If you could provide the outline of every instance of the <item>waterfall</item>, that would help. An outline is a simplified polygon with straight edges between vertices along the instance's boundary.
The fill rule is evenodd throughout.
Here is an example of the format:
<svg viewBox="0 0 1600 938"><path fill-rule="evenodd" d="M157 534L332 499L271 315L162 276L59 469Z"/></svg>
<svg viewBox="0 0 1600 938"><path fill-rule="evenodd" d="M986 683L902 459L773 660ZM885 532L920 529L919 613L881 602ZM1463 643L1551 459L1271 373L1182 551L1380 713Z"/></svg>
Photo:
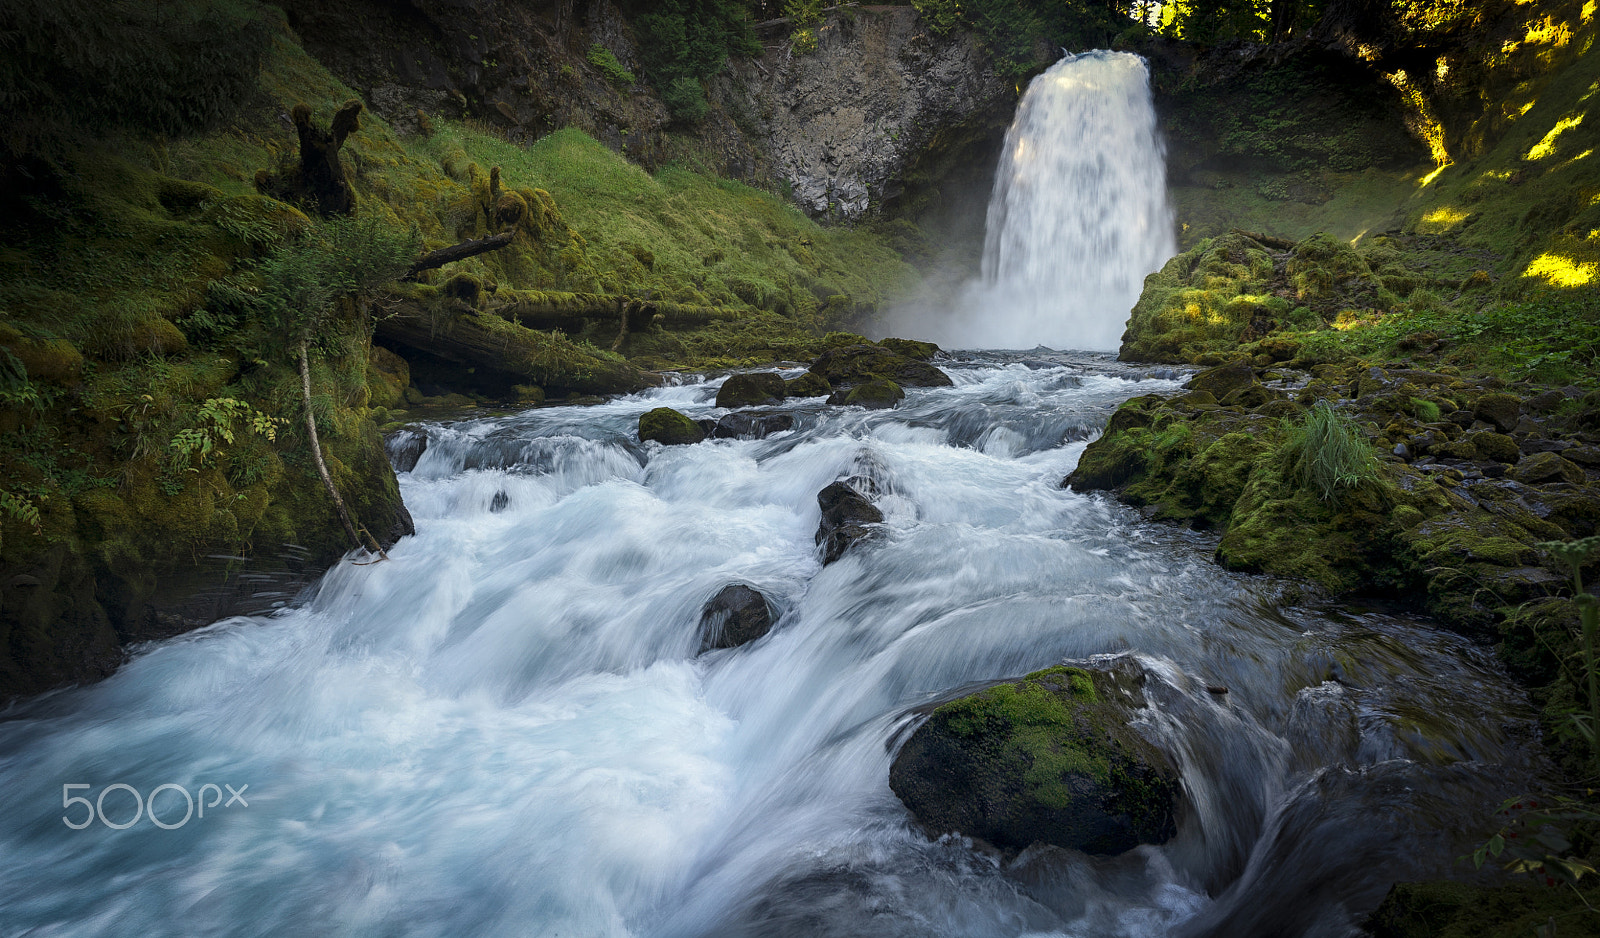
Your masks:
<svg viewBox="0 0 1600 938"><path fill-rule="evenodd" d="M971 285L949 313L903 310L892 328L923 335L953 347L1026 348L1041 345L1065 349L1115 350L1146 275L1156 270L1176 251L1166 194L1163 150L1151 101L1148 70L1142 57L1126 53L1095 51L1065 57L1030 83L1007 133L988 208L981 283Z"/></svg>

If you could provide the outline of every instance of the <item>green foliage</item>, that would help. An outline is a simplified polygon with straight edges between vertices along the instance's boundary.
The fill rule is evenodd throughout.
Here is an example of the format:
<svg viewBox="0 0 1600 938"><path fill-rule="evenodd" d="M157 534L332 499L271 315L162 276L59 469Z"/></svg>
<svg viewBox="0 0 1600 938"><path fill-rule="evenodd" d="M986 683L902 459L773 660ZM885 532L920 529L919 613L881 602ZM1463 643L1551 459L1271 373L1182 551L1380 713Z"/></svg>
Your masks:
<svg viewBox="0 0 1600 938"><path fill-rule="evenodd" d="M667 102L675 119L692 122L704 115L705 98L697 83L719 72L730 55L745 56L760 54L760 44L749 31L747 7L738 0L665 0L642 9L636 21L637 33L642 39L641 50L649 82L660 91L676 90L672 102ZM681 80L695 79L694 95Z"/></svg>
<svg viewBox="0 0 1600 938"><path fill-rule="evenodd" d="M1302 487L1315 492L1326 502L1337 501L1340 490L1354 488L1377 479L1377 462L1371 448L1359 435L1348 419L1325 401L1320 401L1305 414L1303 421L1285 426L1285 439L1279 452Z"/></svg>
<svg viewBox="0 0 1600 938"><path fill-rule="evenodd" d="M212 299L225 310L240 309L288 342L318 331L340 298L367 293L403 273L416 256L420 238L417 229L400 229L375 214L329 220L247 267L245 274L212 284Z"/></svg>
<svg viewBox="0 0 1600 938"><path fill-rule="evenodd" d="M1042 39L1052 48L1086 49L1107 47L1115 38L1141 26L1130 18L1139 5L1128 0L941 0L911 0L933 33L945 33L959 24L973 30L995 56L997 72L1008 78L1021 78L1046 63L1035 59L1037 45Z"/></svg>
<svg viewBox="0 0 1600 938"><path fill-rule="evenodd" d="M214 127L236 111L254 89L268 42L268 28L260 7L249 0L173 0L157 3L119 2L115 0L10 0L0 7L0 110L5 116L0 142L17 155L46 140L119 128L178 135Z"/></svg>
<svg viewBox="0 0 1600 938"><path fill-rule="evenodd" d="M620 88L632 85L636 80L634 74L623 66L612 51L599 43L594 43L586 53L586 58L589 63L600 69L610 83Z"/></svg>
<svg viewBox="0 0 1600 938"><path fill-rule="evenodd" d="M703 88L699 80L688 76L675 78L661 90L661 99L675 119L687 123L699 123L709 112L709 105Z"/></svg>
<svg viewBox="0 0 1600 938"><path fill-rule="evenodd" d="M278 427L287 423L286 418L268 416L242 402L232 398L210 398L199 407L196 425L177 431L168 446L187 469L192 459L198 455L201 465L209 465L217 449L235 442L235 425L242 424L253 433L270 442L275 440Z"/></svg>

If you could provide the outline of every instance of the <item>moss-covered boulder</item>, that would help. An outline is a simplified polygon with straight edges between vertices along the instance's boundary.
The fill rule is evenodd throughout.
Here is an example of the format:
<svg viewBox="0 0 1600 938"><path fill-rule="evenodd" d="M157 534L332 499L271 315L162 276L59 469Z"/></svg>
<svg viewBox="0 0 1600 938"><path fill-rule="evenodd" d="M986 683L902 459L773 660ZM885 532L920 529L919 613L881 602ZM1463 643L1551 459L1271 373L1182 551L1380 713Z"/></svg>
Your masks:
<svg viewBox="0 0 1600 938"><path fill-rule="evenodd" d="M854 345L828 349L810 365L809 370L828 381L835 388L854 386L878 378L886 378L902 386L919 387L945 387L953 384L949 376L928 362L916 360L877 345Z"/></svg>
<svg viewBox="0 0 1600 938"><path fill-rule="evenodd" d="M1054 667L942 705L911 735L892 763L889 786L931 835L954 831L1014 850L1038 841L1097 854L1116 854L1143 843L1160 843L1173 836L1180 789L1177 773L1166 756L1129 726L1143 704L1143 669L1127 658L1112 668Z"/></svg>
<svg viewBox="0 0 1600 938"><path fill-rule="evenodd" d="M796 378L786 381L786 393L788 397L803 398L825 396L829 395L833 389L831 384L823 377L813 372L807 371Z"/></svg>
<svg viewBox="0 0 1600 938"><path fill-rule="evenodd" d="M706 431L688 416L671 408L659 407L640 416L637 435L642 443L652 441L667 445L695 444L706 439Z"/></svg>
<svg viewBox="0 0 1600 938"><path fill-rule="evenodd" d="M1122 340L1120 356L1125 361L1192 363L1208 353L1233 352L1253 322L1264 320L1258 331L1270 331L1270 321L1289 312L1290 306L1282 297L1262 295L1275 270L1274 259L1263 245L1242 234L1234 233L1205 241L1168 261L1161 270L1146 278L1144 289L1132 312Z"/></svg>
<svg viewBox="0 0 1600 938"><path fill-rule="evenodd" d="M733 374L724 381L716 396L717 407L733 408L774 403L782 400L787 394L786 382L780 375L770 372Z"/></svg>
<svg viewBox="0 0 1600 938"><path fill-rule="evenodd" d="M828 404L847 406L858 406L868 409L886 409L895 407L905 396L903 389L892 381L882 378L876 378L856 386L837 390L828 399Z"/></svg>
<svg viewBox="0 0 1600 938"><path fill-rule="evenodd" d="M921 361L930 361L942 350L935 343L908 339L890 337L879 340L876 344L889 350L899 355Z"/></svg>

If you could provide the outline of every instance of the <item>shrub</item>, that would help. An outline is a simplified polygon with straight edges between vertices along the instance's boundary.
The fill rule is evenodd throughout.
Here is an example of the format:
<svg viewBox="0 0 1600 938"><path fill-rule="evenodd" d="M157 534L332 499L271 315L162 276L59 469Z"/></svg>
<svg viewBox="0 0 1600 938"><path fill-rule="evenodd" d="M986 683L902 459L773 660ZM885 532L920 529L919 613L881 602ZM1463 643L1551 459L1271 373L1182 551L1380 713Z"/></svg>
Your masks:
<svg viewBox="0 0 1600 938"><path fill-rule="evenodd" d="M1335 501L1341 489L1354 488L1377 479L1377 461L1370 446L1362 440L1349 420L1325 401L1321 401L1307 413L1303 421L1290 424L1280 451L1290 470L1301 486L1316 493L1325 501Z"/></svg>
<svg viewBox="0 0 1600 938"><path fill-rule="evenodd" d="M690 77L681 77L671 82L662 92L663 103L667 106L674 119L687 123L695 123L703 119L709 111L709 105L699 81Z"/></svg>
<svg viewBox="0 0 1600 938"><path fill-rule="evenodd" d="M613 52L599 43L594 43L586 53L586 59L604 74L608 82L620 88L635 84L635 75L623 66Z"/></svg>

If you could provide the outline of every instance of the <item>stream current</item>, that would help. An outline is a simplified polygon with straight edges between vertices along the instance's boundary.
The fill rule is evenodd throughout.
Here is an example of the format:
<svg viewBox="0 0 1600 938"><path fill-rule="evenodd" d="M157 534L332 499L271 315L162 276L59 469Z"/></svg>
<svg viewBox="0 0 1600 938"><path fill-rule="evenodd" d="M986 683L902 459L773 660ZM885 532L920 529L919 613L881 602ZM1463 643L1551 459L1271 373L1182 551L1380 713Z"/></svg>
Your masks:
<svg viewBox="0 0 1600 938"><path fill-rule="evenodd" d="M682 936L1346 936L1394 880L1446 872L1489 822L1490 806L1526 782L1532 726L1525 703L1479 649L1414 617L1288 603L1284 584L1219 570L1209 537L1146 521L1133 509L1058 485L1121 399L1176 388L1175 376L1043 351L941 360L955 387L911 390L898 409L872 412L789 400L796 429L767 438L670 447L636 442L637 417L657 405L714 417L715 378L582 407L555 407L426 427L427 449L400 483L419 530L374 565L340 564L301 603L143 647L112 679L14 706L0 728L0 935ZM888 789L893 751L927 704L1062 660L1136 654L1154 674L1141 726L1181 767L1186 803L1175 840L1110 859L1039 847L1005 858L953 835L930 840ZM818 490L850 475L875 480L885 530L824 569L817 558ZM702 605L728 583L755 585L779 612L772 633L746 646L695 656ZM69 783L102 813L80 831L85 804L62 807ZM206 784L240 791L245 804L213 805ZM208 812L176 825L193 794Z"/></svg>

